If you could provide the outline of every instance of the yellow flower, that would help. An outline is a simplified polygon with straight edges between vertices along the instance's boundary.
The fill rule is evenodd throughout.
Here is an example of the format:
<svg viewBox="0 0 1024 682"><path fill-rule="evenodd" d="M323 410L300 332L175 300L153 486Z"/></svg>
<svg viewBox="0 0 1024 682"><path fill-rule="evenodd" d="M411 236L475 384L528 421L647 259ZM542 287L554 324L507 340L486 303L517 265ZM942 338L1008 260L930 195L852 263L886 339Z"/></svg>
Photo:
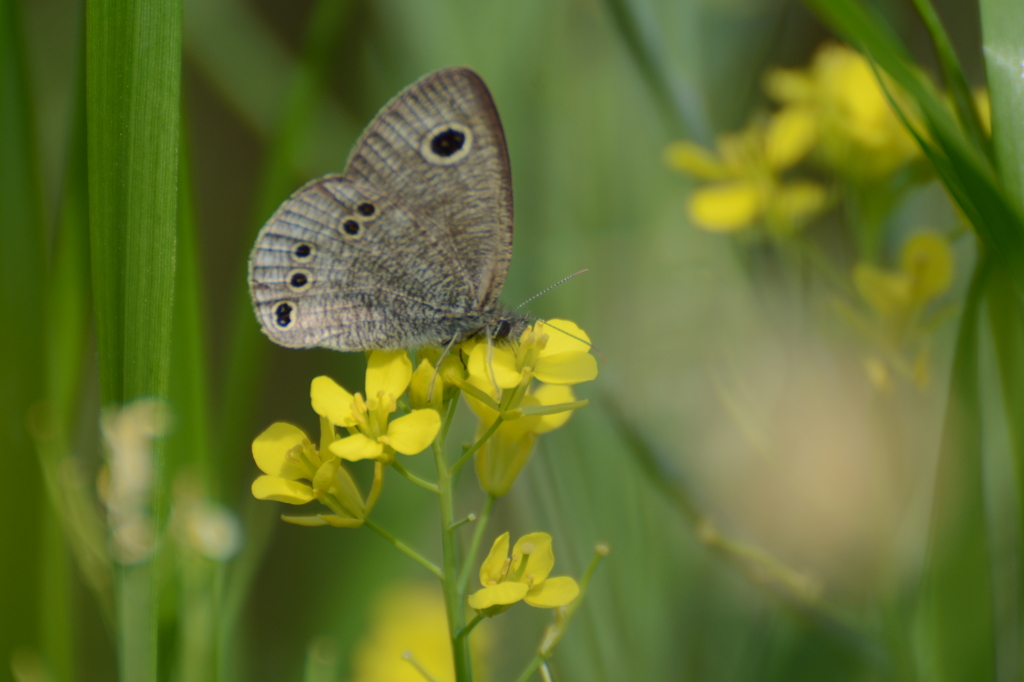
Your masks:
<svg viewBox="0 0 1024 682"><path fill-rule="evenodd" d="M552 414L539 414L521 417L510 421L503 421L489 439L481 446L476 455L476 472L483 490L496 498L506 494L527 461L534 445L537 435L559 428L567 422L573 412L567 410ZM522 406L548 406L572 403L576 400L572 390L569 386L544 385L523 398ZM477 439L482 438L497 417L496 413L490 419L482 418L476 432ZM482 411L488 408L477 403Z"/></svg>
<svg viewBox="0 0 1024 682"><path fill-rule="evenodd" d="M871 67L861 54L845 46L827 44L818 49L810 66L807 70L777 69L768 72L765 81L765 88L769 96L784 107L780 112L804 116L810 123L811 138L817 143L815 156L836 173L854 181L869 181L887 177L920 153L917 144L892 108ZM889 92L899 99L899 94L892 85L887 85Z"/></svg>
<svg viewBox="0 0 1024 682"><path fill-rule="evenodd" d="M357 643L353 652L351 682L423 682L424 678L403 654L407 652L437 682L454 682L455 674L452 649L443 597L436 585L404 584L389 587L372 605L369 626L364 637ZM492 642L489 631L482 623L474 631L470 642L474 661L484 660ZM475 679L482 679L481 670L474 666Z"/></svg>
<svg viewBox="0 0 1024 682"><path fill-rule="evenodd" d="M755 122L740 132L721 136L717 143L717 156L691 141L677 141L670 144L665 153L667 164L674 169L714 183L697 189L690 198L688 209L690 219L696 226L711 232L734 232L748 228L762 220L771 234L790 235L827 206L827 191L818 183L802 180L786 181L781 178L782 173L795 165L806 156L814 142L815 123L807 111L791 109L773 116L766 124Z"/></svg>
<svg viewBox="0 0 1024 682"><path fill-rule="evenodd" d="M264 473L252 483L252 493L257 499L277 501L300 506L316 498L335 513L296 517L284 516L284 520L298 525L315 526L357 527L362 524L372 508L379 494L382 481L382 466L376 465L373 484L368 498L364 500L354 481L335 455L324 447L332 444L335 438L333 426L323 416L321 420L322 448L316 448L301 429L288 423L278 422L271 425L253 441L252 452L257 465Z"/></svg>
<svg viewBox="0 0 1024 682"><path fill-rule="evenodd" d="M444 401L451 398L456 389L453 381L466 378L465 369L456 354L449 353L443 360L439 371L434 370L441 355L441 349L430 347L423 347L417 353L419 363L413 375L408 389L411 407L418 409L428 407L440 412Z"/></svg>
<svg viewBox="0 0 1024 682"><path fill-rule="evenodd" d="M902 250L899 270L886 270L869 263L858 263L853 270L853 281L858 292L874 313L875 322L865 325L889 359L889 364L923 388L928 382L927 363L927 347L924 342L926 326L921 323L926 306L949 290L953 276L953 255L947 240L940 234L930 231L922 231L908 239ZM889 382L882 360L871 358L867 365L872 382L881 389L888 390ZM916 357L907 359L908 353Z"/></svg>
<svg viewBox="0 0 1024 682"><path fill-rule="evenodd" d="M508 556L509 536L507 532L496 539L480 570L480 580L483 587L468 598L468 605L488 617L502 612L518 601L525 600L527 604L540 608L554 608L567 605L579 595L579 588L575 580L567 576L548 578L554 564L551 536L546 533L531 533L520 538L513 548L511 557Z"/></svg>
<svg viewBox="0 0 1024 682"><path fill-rule="evenodd" d="M477 439L483 438L500 416L503 422L477 451L477 473L483 490L497 497L506 493L527 461L537 435L562 426L569 418L572 411L586 405L588 401L577 401L570 385L594 379L597 374L596 359L590 354L589 336L575 324L566 320L552 320L547 323L539 321L523 332L519 340L506 345L495 346L474 339L463 346L468 352L468 379L454 381L463 389L467 402L481 420L477 430ZM534 377L545 383L537 389L532 388Z"/></svg>
<svg viewBox="0 0 1024 682"><path fill-rule="evenodd" d="M312 381L311 396L314 410L333 424L347 428L350 435L330 444L331 452L344 459L351 461L371 459L387 464L393 463L396 451L408 455L417 454L430 445L440 429L440 418L437 411L430 409L418 409L394 420L389 417L397 408L397 400L406 390L412 377L411 363L404 350L392 351L372 351L369 357L366 375L366 400L358 393L352 395L327 376L318 377Z"/></svg>

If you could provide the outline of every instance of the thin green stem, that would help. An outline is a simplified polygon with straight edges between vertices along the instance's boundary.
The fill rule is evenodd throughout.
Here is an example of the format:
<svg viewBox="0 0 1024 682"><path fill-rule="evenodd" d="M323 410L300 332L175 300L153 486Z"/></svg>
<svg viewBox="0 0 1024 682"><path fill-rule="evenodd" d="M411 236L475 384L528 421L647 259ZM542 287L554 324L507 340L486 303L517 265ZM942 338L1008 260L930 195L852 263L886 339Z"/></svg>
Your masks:
<svg viewBox="0 0 1024 682"><path fill-rule="evenodd" d="M449 475L455 475L469 459L496 431L503 421L503 418L499 415L495 421L491 426L477 442L473 444L451 468Z"/></svg>
<svg viewBox="0 0 1024 682"><path fill-rule="evenodd" d="M437 485L421 478L413 474L406 469L396 460L391 465L394 470L405 477L413 483L425 489L435 493L439 493L439 489Z"/></svg>
<svg viewBox="0 0 1024 682"><path fill-rule="evenodd" d="M469 549L465 558L463 566L459 578L459 594L463 597L465 596L472 568L475 563L478 550L496 498L490 494L479 517L479 521L476 525Z"/></svg>
<svg viewBox="0 0 1024 682"><path fill-rule="evenodd" d="M444 580L444 575L439 567L421 555L403 542L399 540L370 520L366 518L364 525L377 533L392 544L398 549L422 565L439 578Z"/></svg>
<svg viewBox="0 0 1024 682"><path fill-rule="evenodd" d="M530 663L519 677L516 682L527 682L532 675L545 660L542 655L538 653Z"/></svg>
<svg viewBox="0 0 1024 682"><path fill-rule="evenodd" d="M454 636L458 639L465 639L478 624L483 620L484 616L478 613L472 620Z"/></svg>
<svg viewBox="0 0 1024 682"><path fill-rule="evenodd" d="M472 682L473 678L469 649L465 640L455 635L465 627L465 612L458 585L458 575L455 536L452 526L454 520L453 485L444 450L444 440L451 417L454 412L454 399L449 405L448 416L445 427L434 441L433 448L437 470L442 534L443 564L444 572L442 581L454 657L456 682Z"/></svg>

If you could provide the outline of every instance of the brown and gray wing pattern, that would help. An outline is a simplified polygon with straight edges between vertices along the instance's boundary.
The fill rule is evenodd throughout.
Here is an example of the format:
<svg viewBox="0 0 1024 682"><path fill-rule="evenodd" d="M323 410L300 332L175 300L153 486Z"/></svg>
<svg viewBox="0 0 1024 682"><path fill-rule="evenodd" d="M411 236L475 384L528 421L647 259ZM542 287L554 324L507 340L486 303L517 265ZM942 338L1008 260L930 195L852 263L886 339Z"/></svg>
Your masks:
<svg viewBox="0 0 1024 682"><path fill-rule="evenodd" d="M512 200L508 161L502 129L492 100L479 76L462 68L433 73L406 89L383 108L356 145L344 173L310 182L287 199L261 230L250 258L250 288L256 312L265 333L276 343L290 347L322 346L340 350L411 347L438 343L473 332L487 323L505 278L512 248Z"/></svg>
<svg viewBox="0 0 1024 682"><path fill-rule="evenodd" d="M455 321L467 314L466 301L470 293L452 259L440 257L436 237L413 214L364 183L350 181L342 176L329 176L307 184L282 205L260 232L250 262L250 288L256 312L265 332L275 342L288 347L327 347L339 350L409 347L435 343L458 332ZM374 206L373 216L361 215L359 206ZM280 313L282 305L288 306L286 317Z"/></svg>
<svg viewBox="0 0 1024 682"><path fill-rule="evenodd" d="M432 73L406 89L385 106L354 148L347 165L345 177L361 180L376 188L387 188L390 198L414 213L456 259L467 287L472 291L472 306L479 310L487 309L496 302L507 273L512 250L513 211L511 177L503 130L492 97L480 77L468 69L454 68ZM450 123L464 126L472 132L471 148L465 158L448 166L429 162L422 152L429 135Z"/></svg>

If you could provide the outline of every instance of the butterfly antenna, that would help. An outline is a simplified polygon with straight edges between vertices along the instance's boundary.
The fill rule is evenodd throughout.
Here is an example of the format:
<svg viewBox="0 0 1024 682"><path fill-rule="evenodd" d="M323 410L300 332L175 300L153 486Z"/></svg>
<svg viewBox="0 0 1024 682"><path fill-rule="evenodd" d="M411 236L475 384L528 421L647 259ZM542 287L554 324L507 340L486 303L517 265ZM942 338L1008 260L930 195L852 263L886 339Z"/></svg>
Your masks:
<svg viewBox="0 0 1024 682"><path fill-rule="evenodd" d="M588 272L588 269L583 269L566 277L531 297L514 308L513 311L518 310L529 303L552 290L558 286L575 277Z"/></svg>

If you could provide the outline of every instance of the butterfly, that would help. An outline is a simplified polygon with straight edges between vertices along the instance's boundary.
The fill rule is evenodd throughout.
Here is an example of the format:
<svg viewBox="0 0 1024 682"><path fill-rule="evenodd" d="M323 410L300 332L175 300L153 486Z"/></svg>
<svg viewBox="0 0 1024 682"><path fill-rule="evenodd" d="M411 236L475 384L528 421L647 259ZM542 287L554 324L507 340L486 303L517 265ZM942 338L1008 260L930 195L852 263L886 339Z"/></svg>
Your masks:
<svg viewBox="0 0 1024 682"><path fill-rule="evenodd" d="M405 348L451 344L480 334L499 339L517 335L529 324L526 317L508 311L498 300L511 258L513 234L512 182L504 134L494 101L480 76L468 68L451 68L430 73L408 87L382 108L356 143L343 172L310 181L285 200L259 232L249 263L249 286L256 316L265 334L274 342L290 348L324 347L344 351Z"/></svg>

